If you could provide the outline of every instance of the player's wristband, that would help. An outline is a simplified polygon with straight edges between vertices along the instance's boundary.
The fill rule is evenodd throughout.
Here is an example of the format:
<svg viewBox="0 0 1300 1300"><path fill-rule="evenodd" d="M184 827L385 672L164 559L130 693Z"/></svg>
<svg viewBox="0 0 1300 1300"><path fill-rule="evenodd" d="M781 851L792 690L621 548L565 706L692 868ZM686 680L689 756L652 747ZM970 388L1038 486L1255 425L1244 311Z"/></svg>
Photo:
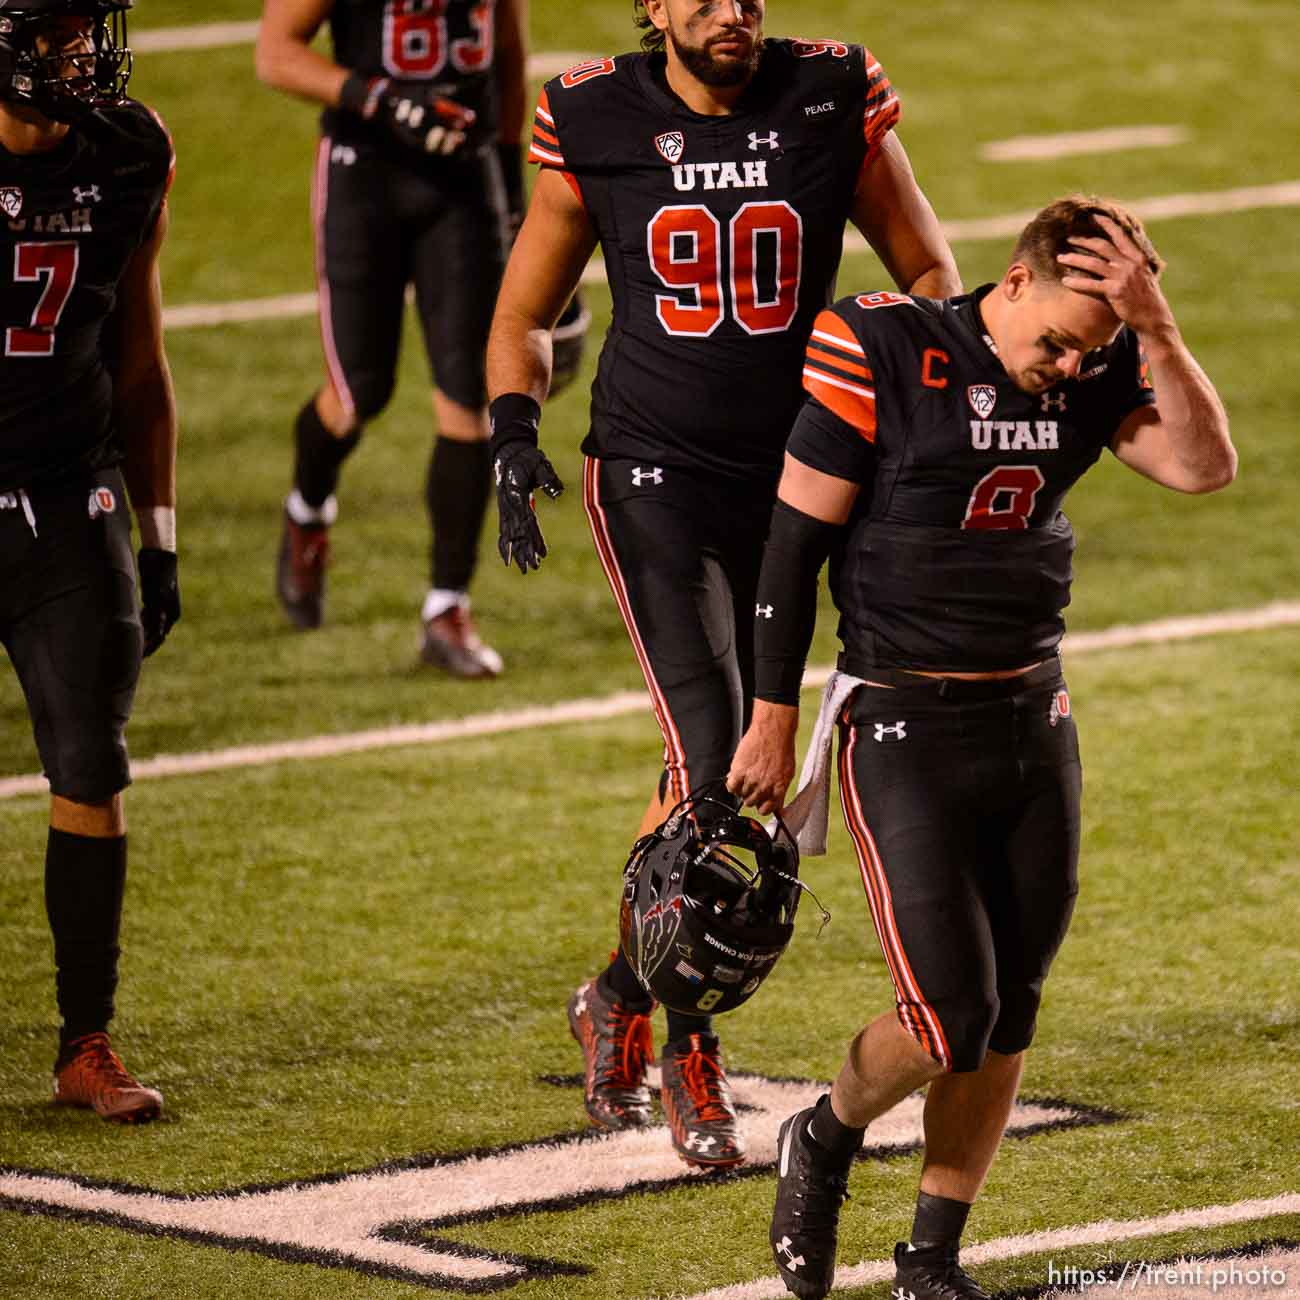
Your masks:
<svg viewBox="0 0 1300 1300"><path fill-rule="evenodd" d="M142 548L163 550L174 553L177 549L176 536L176 513L174 507L157 506L155 507L144 507L136 511L136 521Z"/></svg>
<svg viewBox="0 0 1300 1300"><path fill-rule="evenodd" d="M339 93L339 108L367 120L373 117L378 108L381 99L389 84L388 78L371 78L353 71L344 82Z"/></svg>
<svg viewBox="0 0 1300 1300"><path fill-rule="evenodd" d="M488 408L491 433L490 445L492 458L496 460L502 448L511 443L524 442L533 447L538 446L538 433L541 415L541 406L535 399L523 393L505 393L493 400Z"/></svg>
<svg viewBox="0 0 1300 1300"><path fill-rule="evenodd" d="M840 527L817 519L779 500L774 507L760 573L754 629L755 669L755 697L766 701L797 706L803 674L815 626L818 576Z"/></svg>

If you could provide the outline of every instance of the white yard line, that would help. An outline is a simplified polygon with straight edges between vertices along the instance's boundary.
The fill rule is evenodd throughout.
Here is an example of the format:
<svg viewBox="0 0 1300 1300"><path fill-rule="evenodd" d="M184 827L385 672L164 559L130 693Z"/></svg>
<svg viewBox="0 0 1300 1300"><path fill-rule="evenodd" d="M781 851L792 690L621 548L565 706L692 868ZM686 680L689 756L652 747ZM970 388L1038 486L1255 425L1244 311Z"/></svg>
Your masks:
<svg viewBox="0 0 1300 1300"><path fill-rule="evenodd" d="M130 33L129 44L134 54L147 54L210 49L256 43L259 26L258 20L217 22L194 25L160 27L141 30L133 27Z"/></svg>
<svg viewBox="0 0 1300 1300"><path fill-rule="evenodd" d="M377 750L429 745L626 716L646 709L647 698L642 691L626 691L607 696L581 698L539 708L482 714L463 718L178 755L160 755L132 763L132 774L135 781L289 762L308 761ZM1300 601L1286 601L1251 609L1200 616L1168 619L1069 635L1063 644L1066 656L1148 644L1161 644L1227 633L1293 626L1300 623ZM43 775L0 778L0 800L48 792ZM822 688L833 669L813 666L804 676L804 689Z"/></svg>
<svg viewBox="0 0 1300 1300"><path fill-rule="evenodd" d="M1068 1251L1084 1246L1113 1243L1200 1229L1208 1229L1300 1211L1300 1193L1289 1193L1274 1197L1181 1211L1135 1220L1103 1220L1090 1224L993 1239L988 1242L962 1247L962 1264L970 1265L1040 1253ZM689 1300L780 1300L788 1294L783 1282L774 1274L751 1282L720 1287L694 1296ZM864 1262L837 1269L834 1290L866 1286L894 1277L893 1259Z"/></svg>
<svg viewBox="0 0 1300 1300"><path fill-rule="evenodd" d="M1231 213L1263 208L1300 206L1300 180L1270 185L1158 196L1134 201L1128 205L1144 220L1154 220ZM164 325L170 330L300 317L316 313L317 298L312 292L257 299L171 307L164 310ZM942 223L944 232L951 242L1012 238L1035 213L1027 211L989 218ZM583 283L605 283L604 262L596 258L584 269ZM847 232L844 249L851 253L867 251L867 242L857 231Z"/></svg>
<svg viewBox="0 0 1300 1300"><path fill-rule="evenodd" d="M197 25L161 27L131 32L130 45L134 54L153 54L225 48L255 44L260 23L253 21L217 22ZM591 56L582 52L564 51L537 52L528 59L528 73L533 79L548 80Z"/></svg>
<svg viewBox="0 0 1300 1300"><path fill-rule="evenodd" d="M1191 131L1183 126L1146 125L1107 128L1092 131L1020 136L980 145L978 155L986 161L1003 162L1052 160L1065 157L1106 153L1146 148L1170 147L1188 142L1191 138Z"/></svg>

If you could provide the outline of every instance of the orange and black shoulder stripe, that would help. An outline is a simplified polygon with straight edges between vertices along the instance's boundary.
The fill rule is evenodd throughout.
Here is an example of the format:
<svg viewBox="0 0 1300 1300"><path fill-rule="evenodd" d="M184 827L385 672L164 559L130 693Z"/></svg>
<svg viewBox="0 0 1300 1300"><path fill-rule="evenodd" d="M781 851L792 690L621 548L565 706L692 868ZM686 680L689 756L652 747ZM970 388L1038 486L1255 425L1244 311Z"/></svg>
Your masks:
<svg viewBox="0 0 1300 1300"><path fill-rule="evenodd" d="M880 63L869 50L864 49L866 72L866 88L864 110L864 134L868 145L867 158L868 162L877 154L887 133L897 124L901 116L901 104L898 96Z"/></svg>
<svg viewBox="0 0 1300 1300"><path fill-rule="evenodd" d="M862 344L847 323L832 310L822 310L816 319L806 352L803 380L805 389L836 414L859 430L866 439L874 442L876 430L876 410L874 378Z"/></svg>
<svg viewBox="0 0 1300 1300"><path fill-rule="evenodd" d="M566 166L554 119L551 113L547 92L543 87L534 115L533 132L528 155L528 162L562 169Z"/></svg>

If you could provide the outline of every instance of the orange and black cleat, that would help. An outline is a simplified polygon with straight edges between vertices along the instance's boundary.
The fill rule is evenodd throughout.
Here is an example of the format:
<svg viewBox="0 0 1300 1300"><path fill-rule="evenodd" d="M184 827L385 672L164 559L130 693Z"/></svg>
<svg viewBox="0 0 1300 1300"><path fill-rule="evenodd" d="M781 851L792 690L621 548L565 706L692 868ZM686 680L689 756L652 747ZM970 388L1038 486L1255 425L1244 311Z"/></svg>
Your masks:
<svg viewBox="0 0 1300 1300"><path fill-rule="evenodd" d="M163 1096L158 1090L141 1085L128 1071L111 1047L107 1033L97 1032L71 1041L63 1047L55 1064L53 1085L55 1104L91 1108L104 1119L121 1123L144 1123L157 1118L163 1110Z"/></svg>
<svg viewBox="0 0 1300 1300"><path fill-rule="evenodd" d="M741 1163L745 1157L743 1143L737 1128L737 1115L722 1065L718 1041L715 1035L696 1033L665 1048L662 1063L661 1103L670 1128L674 1150L689 1165L707 1169L726 1169Z"/></svg>
<svg viewBox="0 0 1300 1300"><path fill-rule="evenodd" d="M651 1123L651 1095L644 1079L653 1051L649 1014L632 1012L618 1002L607 1001L599 992L596 980L588 981L573 994L567 1006L571 1032L583 1051L585 1062L585 1106L590 1119L597 1127L610 1130L645 1128Z"/></svg>

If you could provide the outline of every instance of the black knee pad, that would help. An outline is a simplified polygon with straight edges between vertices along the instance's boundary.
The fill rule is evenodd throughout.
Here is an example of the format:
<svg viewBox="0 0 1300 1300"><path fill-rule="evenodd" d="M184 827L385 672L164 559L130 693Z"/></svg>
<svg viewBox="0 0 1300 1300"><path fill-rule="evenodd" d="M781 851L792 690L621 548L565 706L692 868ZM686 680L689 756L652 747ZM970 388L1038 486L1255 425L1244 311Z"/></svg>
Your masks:
<svg viewBox="0 0 1300 1300"><path fill-rule="evenodd" d="M1024 1051L1030 1046L1035 1033L1037 1013L1040 1005L1042 985L1040 981L1035 983L1014 985L1000 989L1001 1010L989 1041L989 1047L1000 1054L1011 1055Z"/></svg>
<svg viewBox="0 0 1300 1300"><path fill-rule="evenodd" d="M52 794L81 803L101 803L129 785L129 766L124 735L142 662L143 640L140 622L133 609L123 610L119 608L97 624L89 619L74 641L51 630L40 689L41 708L33 716L37 746Z"/></svg>
<svg viewBox="0 0 1300 1300"><path fill-rule="evenodd" d="M487 405L485 354L484 349L470 350L462 348L450 348L437 357L435 364L435 381L440 391L453 402L472 410L479 409Z"/></svg>
<svg viewBox="0 0 1300 1300"><path fill-rule="evenodd" d="M368 371L348 375L355 424L359 426L379 415L389 403L394 390L395 376Z"/></svg>
<svg viewBox="0 0 1300 1300"><path fill-rule="evenodd" d="M920 1041L933 1057L954 1073L974 1072L981 1067L990 1044L990 1038L1001 1011L999 996L972 989L969 993L935 1000L930 1005L930 1010L939 1023L944 1043ZM946 1048L947 1061L942 1060ZM906 1019L903 1026L909 1027Z"/></svg>

